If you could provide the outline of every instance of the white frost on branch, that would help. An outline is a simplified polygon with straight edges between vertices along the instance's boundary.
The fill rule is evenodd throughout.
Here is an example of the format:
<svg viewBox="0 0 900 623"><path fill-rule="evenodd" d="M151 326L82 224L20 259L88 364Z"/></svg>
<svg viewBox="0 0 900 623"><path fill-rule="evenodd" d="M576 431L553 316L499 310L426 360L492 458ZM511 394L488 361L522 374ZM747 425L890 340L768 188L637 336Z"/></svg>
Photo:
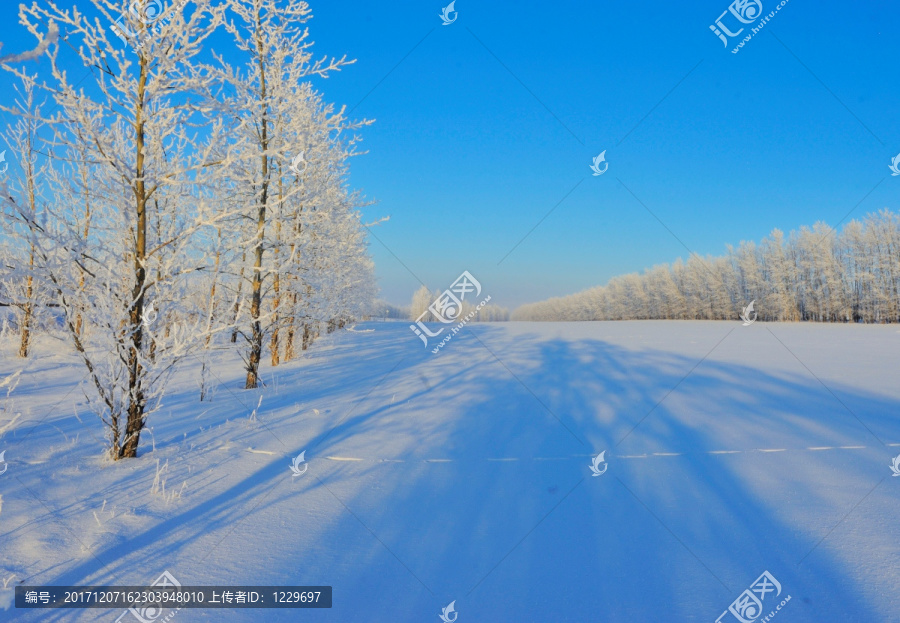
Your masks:
<svg viewBox="0 0 900 623"><path fill-rule="evenodd" d="M59 31L55 23L50 22L48 32L38 36L39 41L37 45L34 49L21 53L4 56L0 56L0 64L13 63L35 60L45 53L50 46L58 41ZM0 50L4 46L0 41Z"/></svg>

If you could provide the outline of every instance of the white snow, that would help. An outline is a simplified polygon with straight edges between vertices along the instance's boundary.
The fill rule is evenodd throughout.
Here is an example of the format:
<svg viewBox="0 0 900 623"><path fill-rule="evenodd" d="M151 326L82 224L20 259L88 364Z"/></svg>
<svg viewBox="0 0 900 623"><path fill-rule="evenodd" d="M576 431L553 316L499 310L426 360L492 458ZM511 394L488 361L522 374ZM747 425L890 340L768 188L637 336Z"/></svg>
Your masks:
<svg viewBox="0 0 900 623"><path fill-rule="evenodd" d="M441 610L454 600L459 621L713 621L767 569L791 599L774 621L900 621L900 482L888 467L900 450L900 384L896 383L900 333L896 326L672 321L470 324L435 356L403 323L363 323L353 331L324 336L303 359L263 371L264 389L244 391L240 360L221 352L212 370L219 385L211 402L198 402L196 360L181 369L141 439L140 458L113 463L104 456L103 428L77 388L86 371L61 343L42 335L34 360L9 398L0 397L0 444L9 468L0 478L0 573L0 621L114 621L122 610L15 610L9 588L18 585L146 585L167 569L184 585L333 585L332 610L180 610L173 621L440 621ZM1 376L21 365L10 340L2 345ZM593 478L590 458L605 450L608 471ZM309 471L294 477L290 463L304 450Z"/></svg>

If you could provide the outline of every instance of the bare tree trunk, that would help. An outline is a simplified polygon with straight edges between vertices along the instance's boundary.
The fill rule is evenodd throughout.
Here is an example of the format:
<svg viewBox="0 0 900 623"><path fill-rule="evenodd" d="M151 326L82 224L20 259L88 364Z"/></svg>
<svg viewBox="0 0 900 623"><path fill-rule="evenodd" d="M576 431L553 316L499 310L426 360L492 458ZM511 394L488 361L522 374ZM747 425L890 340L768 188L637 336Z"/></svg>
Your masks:
<svg viewBox="0 0 900 623"><path fill-rule="evenodd" d="M19 352L19 356L24 358L28 356L31 339L34 310L33 293L33 274L35 254L36 250L33 241L30 246L29 261L30 270L26 282L26 300L23 308L24 314L21 330L21 338ZM27 141L29 150L26 167L26 175L31 215L36 215L36 207L35 172L31 154L34 148L32 141L33 137L29 131Z"/></svg>
<svg viewBox="0 0 900 623"><path fill-rule="evenodd" d="M277 272L274 277L274 283L273 320L275 324L273 328L270 342L271 362L273 366L279 365L279 344L278 309L280 301L279 288L280 284Z"/></svg>
<svg viewBox="0 0 900 623"><path fill-rule="evenodd" d="M263 277L262 272L269 178L268 143L268 106L264 105L260 126L261 153L261 177L260 202L257 214L257 230L254 257L251 303L251 336L250 353L247 363L247 373L245 389L257 388L258 382L258 373L263 344L263 332L260 320ZM258 60L260 72L260 102L266 102L267 93L263 43L261 29L261 15L257 5L256 22L256 37Z"/></svg>
<svg viewBox="0 0 900 623"><path fill-rule="evenodd" d="M261 159L261 175L260 202L257 214L257 226L256 243L254 249L254 259L251 301L251 328L250 353L247 363L246 389L256 388L258 384L258 372L264 337L260 320L262 283L262 269L268 193L268 121L267 117L268 107L264 106L260 127L262 152ZM260 100L266 102L266 80L263 44L261 34L261 16L257 7L256 22L256 34L258 61L260 72Z"/></svg>
<svg viewBox="0 0 900 623"><path fill-rule="evenodd" d="M76 313L75 322L75 330L77 335L81 336L83 333L83 319L82 310L78 309ZM79 268L80 273L79 284L79 289L83 292L85 285L84 271Z"/></svg>
<svg viewBox="0 0 900 623"><path fill-rule="evenodd" d="M82 162L79 167L81 182L84 193L85 216L82 241L87 246L89 237L92 213L89 192L89 184L87 172L87 155L82 151ZM77 335L81 337L83 333L83 309L79 306L76 312L75 323L75 330ZM79 290L83 293L85 286L85 270L79 265Z"/></svg>
<svg viewBox="0 0 900 623"><path fill-rule="evenodd" d="M294 344L295 326L295 318L292 314L287 320L287 334L285 344L284 361L290 361L295 357ZM291 299L292 303L291 308L292 310L296 308L297 295L294 291L291 295Z"/></svg>
<svg viewBox="0 0 900 623"><path fill-rule="evenodd" d="M214 263L213 278L209 294L209 303L207 317L207 333L204 344L204 356L201 362L201 375L200 402L204 401L207 395L207 383L209 362L207 353L210 346L212 334L210 329L215 316L216 302L215 300L221 256L221 228L217 228L219 246L216 252Z"/></svg>
<svg viewBox="0 0 900 623"><path fill-rule="evenodd" d="M235 327L232 331L231 336L231 343L236 343L238 332L236 325L240 307L240 300L244 278L246 257L246 252L242 253L241 266L239 273L238 287L237 290L234 307L233 308L232 323Z"/></svg>
<svg viewBox="0 0 900 623"><path fill-rule="evenodd" d="M116 459L136 457L140 436L144 423L145 398L142 385L143 373L140 358L143 342L143 332L144 288L146 281L146 271L145 267L146 253L147 216L146 211L147 198L144 177L144 164L145 122L143 114L145 105L144 99L148 70L146 57L140 54L140 74L138 86L135 126L136 158L135 177L135 192L137 217L134 256L134 274L135 282L132 292L132 304L129 321L127 364L128 370L128 399L125 435Z"/></svg>
<svg viewBox="0 0 900 623"><path fill-rule="evenodd" d="M208 323L211 323L216 314L215 313L215 300L218 274L220 265L221 254L221 250L217 249L214 262L214 275L210 290L209 299L209 310ZM209 348L212 334L208 330L205 340L205 348ZM221 231L219 228L219 239L221 242Z"/></svg>
<svg viewBox="0 0 900 623"><path fill-rule="evenodd" d="M276 271L275 269L273 288L274 292L273 309L273 329L270 343L271 363L273 367L279 365L279 323L280 319L278 313L281 298L280 289L281 285L280 278L280 272L277 266L277 258L279 253L281 240L281 220L276 221L276 245L273 253L275 257ZM282 205L284 200L283 185L283 180L279 167L278 171L279 179L279 205Z"/></svg>
<svg viewBox="0 0 900 623"><path fill-rule="evenodd" d="M21 330L21 337L18 355L23 358L28 357L31 338L31 327L33 320L34 307L33 300L33 274L35 249L33 242L30 247L29 264L30 268L28 276L26 280L26 299L24 307L24 315ZM32 202L34 201L32 194Z"/></svg>
<svg viewBox="0 0 900 623"><path fill-rule="evenodd" d="M155 338L151 332L150 334L150 343L148 356L151 361L155 361L157 346ZM154 204L156 208L156 226L157 236L161 231L161 213L159 209L159 203L155 199ZM155 282L160 283L162 279L161 269L157 263ZM167 324L166 322L165 338L168 339L170 332L169 315L166 316Z"/></svg>
<svg viewBox="0 0 900 623"><path fill-rule="evenodd" d="M292 277L289 273L288 278L289 288L291 292L290 296L291 300L290 315L286 320L287 330L287 334L285 347L284 360L288 361L292 360L295 356L294 340L296 331L296 308L298 296L297 291L298 286L296 277L293 277L294 287L290 286ZM295 215L296 223L296 230L290 246L291 256L299 271L299 260L295 257L296 245L302 230L302 225L301 218L303 210L303 204L301 203Z"/></svg>
<svg viewBox="0 0 900 623"><path fill-rule="evenodd" d="M251 303L251 322L250 355L248 359L245 389L257 388L258 382L258 371L261 358L263 341L263 333L260 318L262 282L263 239L265 228L265 208L263 204L258 210L257 232L257 240L254 252L255 257L253 271Z"/></svg>

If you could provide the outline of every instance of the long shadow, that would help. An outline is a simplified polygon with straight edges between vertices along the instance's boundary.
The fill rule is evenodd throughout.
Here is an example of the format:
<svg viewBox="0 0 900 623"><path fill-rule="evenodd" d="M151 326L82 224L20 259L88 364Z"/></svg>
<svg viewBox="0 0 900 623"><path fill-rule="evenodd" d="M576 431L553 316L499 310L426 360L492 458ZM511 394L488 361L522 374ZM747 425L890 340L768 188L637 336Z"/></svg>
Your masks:
<svg viewBox="0 0 900 623"><path fill-rule="evenodd" d="M146 572L137 571L141 577L149 576L161 569L172 566L173 553L207 535L240 524L253 512L266 509L271 502L271 490L286 482L291 483L291 475L283 461L274 461L198 505L179 512L139 534L122 538L66 570L47 583L53 585L82 585L104 581L122 583L116 579L135 574L132 556L139 558ZM320 429L300 447L293 450L294 455L306 447L325 454L349 435L359 435L377 424L375 420L388 406L367 409L356 406L365 401L368 391L381 383L390 369L396 374L426 359L427 355L415 347L419 341L411 339L406 342L413 348L393 362L385 358L386 367L375 370L359 364L361 358L373 359L393 342L394 337L379 336L363 346L339 344L333 356L350 360L356 366L349 373L346 365L324 365L315 370L316 380L304 383L311 386L303 395L304 401L323 400L334 394L346 393L346 376L343 384L334 375L339 372L349 376L357 387L350 402L353 407L336 411L334 420L318 424ZM135 481L123 480L104 490L96 492L92 497L115 499L118 493L136 485ZM184 406L192 402L192 390L171 395L167 402L174 407ZM44 611L39 613L42 620L61 620L74 615L57 611ZM58 514L65 515L79 508L83 501L71 501L55 510ZM162 436L167 428L178 428L177 422L159 426ZM273 422L273 427L290 428L289 422ZM306 489L315 489L320 485L309 479ZM299 374L305 370L300 361L295 369ZM15 531L27 530L31 522L27 522ZM260 496L265 503L258 505L253 502ZM246 513L234 512L239 507L246 507ZM18 612L17 616L29 616L28 612ZM97 559L106 563L102 568ZM256 435L266 434L257 429Z"/></svg>
<svg viewBox="0 0 900 623"><path fill-rule="evenodd" d="M814 379L765 373L754 367L710 361L701 366L634 431L628 452L673 450L681 456L623 460L610 453L611 473L595 480L588 477L587 461L477 464L479 458L513 454L509 448L533 448L533 458L549 459L548 450L580 448L540 406L517 398L528 393L470 339L464 352L441 363L450 370L479 356L482 365L458 387L452 429L432 447L457 449L459 460L427 473L413 466L393 491L387 491L376 469L335 468L335 474L363 480L356 500L344 500L426 585L473 620L585 620L592 615L607 620L713 620L766 569L777 576L792 599L789 620L891 620L882 604L870 601L858 568L825 543L800 566L799 562L886 472L886 452ZM610 448L673 387L698 359L649 350L637 352L597 340L537 342L503 336L503 329L480 329L480 337L506 361L526 363L512 371L562 419L569 418L595 449ZM395 612L398 620L412 620L441 602L411 580L409 587L423 596L402 608L383 596L390 584L365 572L380 558L377 550L359 561L360 573L344 578L361 606L348 609L351 618L365 610ZM867 425L898 438L897 400L839 389L867 414ZM881 525L891 514L883 500L847 521ZM834 462L840 463L842 490L835 496L830 482L803 478L825 471L832 479ZM491 573L492 569L574 485L576 489ZM806 449L831 444L866 444L866 450L815 451ZM882 551L869 570L871 576L891 557ZM490 571L490 576L465 598L466 592ZM332 534L354 529L350 519ZM598 411L614 415L612 423L596 416ZM740 456L709 454L740 449ZM373 494L367 478L382 484ZM540 600L534 596L535 585L543 588ZM785 448L784 454L759 451Z"/></svg>
<svg viewBox="0 0 900 623"><path fill-rule="evenodd" d="M315 462L316 478L289 488L290 476L282 461L273 461L208 499L98 552L104 577L133 577L137 560L143 569L162 570L212 532L223 536L240 522L252 522L333 495L331 518L300 536L286 529L283 556L274 563L248 562L247 584L262 576L293 585L298 572L286 560L303 560L303 577L335 585L335 608L314 613L266 611L270 620L422 620L453 600L466 621L531 620L713 620L767 568L791 597L785 620L892 620L884 605L896 600L898 587L880 598L865 588L866 571L830 544L848 535L838 529L801 563L797 564L886 471L882 457L889 454L813 380L710 358L681 380L699 359L656 349L632 350L598 339L548 339L538 334L511 334L505 327L477 326L472 334L461 333L437 356L422 352L403 324L339 346L322 373L303 368L303 402L348 395L337 376L360 379L353 387L355 410L335 429L340 411L302 444L322 455L352 450L372 460L351 463ZM898 400L840 387L866 423L888 442L900 439ZM887 498L875 493L845 522L883 524L892 511ZM88 558L55 576L52 584L84 584L100 572L98 561ZM606 448L609 472L595 479L588 470L589 456ZM809 447L865 444L866 449L813 451ZM229 611L229 620L253 620L254 611ZM860 546L871 547L879 538L853 534ZM272 425L288 431L291 418L282 415ZM872 565L882 570L889 553L880 552ZM480 340L506 364L501 366Z"/></svg>

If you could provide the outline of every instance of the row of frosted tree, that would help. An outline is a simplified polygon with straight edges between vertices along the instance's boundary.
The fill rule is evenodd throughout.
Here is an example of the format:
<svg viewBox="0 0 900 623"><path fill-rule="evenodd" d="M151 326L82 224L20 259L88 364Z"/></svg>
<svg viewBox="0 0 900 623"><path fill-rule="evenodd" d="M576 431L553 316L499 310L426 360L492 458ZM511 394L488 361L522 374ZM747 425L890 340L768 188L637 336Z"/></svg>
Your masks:
<svg viewBox="0 0 900 623"><path fill-rule="evenodd" d="M410 306L409 319L418 320L421 316L423 322L437 322L441 320L428 309L443 293L439 290L431 291L423 284L413 295ZM487 322L508 321L510 317L508 309L494 304L486 304L480 309L476 309L477 306L467 301L462 301L458 317L464 318L474 311L471 321L480 322Z"/></svg>
<svg viewBox="0 0 900 623"><path fill-rule="evenodd" d="M793 231L788 237L776 229L759 244L744 241L736 248L729 246L726 256L702 258L693 254L685 263L680 259L673 264L656 266L649 270L610 279L608 284L571 295L522 306L513 313L514 320L559 321L661 319L735 319L752 300L759 320L886 323L900 321L900 215L886 209L846 224L839 233L823 223Z"/></svg>
<svg viewBox="0 0 900 623"><path fill-rule="evenodd" d="M333 331L365 313L373 297L373 270L359 213L360 197L347 189L348 159L356 153L358 123L327 102L311 83L353 62L346 59L314 58L306 25L311 15L307 4L299 0L136 0L127 3L89 0L90 15L43 0L19 7L20 23L38 40L32 52L0 60L19 86L0 100L9 122L3 137L10 167L0 181L1 224L0 303L13 311L21 357L29 355L36 330L63 331L85 366L89 403L105 424L113 459L134 457L148 416L159 407L169 375L188 357L201 360L201 400L207 392L211 349L235 349L245 361L247 389L258 387L263 357L275 365L299 355L320 333Z"/></svg>

